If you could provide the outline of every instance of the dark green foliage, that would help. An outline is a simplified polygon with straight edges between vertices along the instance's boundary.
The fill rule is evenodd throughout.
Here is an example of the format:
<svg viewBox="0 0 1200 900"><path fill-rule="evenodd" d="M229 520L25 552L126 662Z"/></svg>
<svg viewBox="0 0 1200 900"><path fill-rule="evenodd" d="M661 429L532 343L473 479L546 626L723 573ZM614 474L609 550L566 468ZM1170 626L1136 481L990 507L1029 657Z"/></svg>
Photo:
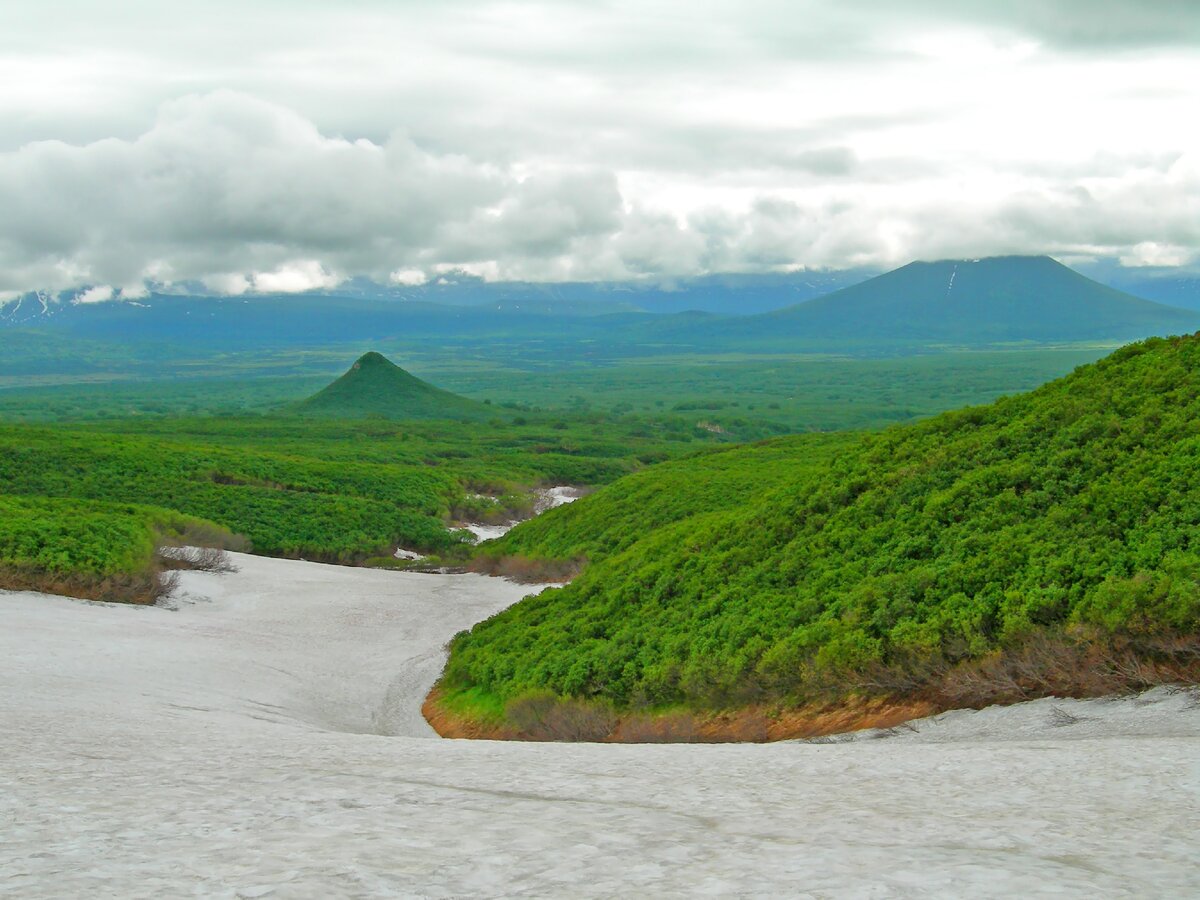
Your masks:
<svg viewBox="0 0 1200 900"><path fill-rule="evenodd" d="M780 464L780 451L804 452L805 444L786 441L722 453L724 464L757 471L761 455L775 476L734 504L708 498L698 485L714 477L712 456L676 462L656 497L647 472L513 531L503 546L562 557L589 552L595 561L571 586L520 603L455 639L444 687L507 700L535 689L629 705L682 703L707 707L765 698L806 698L845 690L875 670L921 672L984 656L1049 632L1074 627L1126 634L1196 633L1200 619L1200 337L1187 337L1135 344L1034 392L892 429L839 449L825 467ZM613 533L601 522L631 496L648 512L681 491L701 502L682 501L680 515L651 513L646 527L637 527L628 505L623 520L637 534ZM727 470L716 477L737 483Z"/></svg>
<svg viewBox="0 0 1200 900"><path fill-rule="evenodd" d="M449 527L457 520L505 520L529 512L529 490L539 484L597 485L642 467L642 458L665 458L723 438L715 435L673 437L643 423L607 423L600 435L592 422L575 418L554 420L563 430L538 420L524 426L436 421L397 422L258 417L199 419L141 417L69 426L0 426L0 494L153 505L208 519L248 538L258 553L344 562L389 555L397 545L446 555L462 547L463 536Z"/></svg>
<svg viewBox="0 0 1200 900"><path fill-rule="evenodd" d="M41 498L23 498L0 495L0 566L26 568L58 575L78 574L102 578L140 573L153 562L156 538L152 514L144 508Z"/></svg>
<svg viewBox="0 0 1200 900"><path fill-rule="evenodd" d="M158 441L144 438L42 429L0 428L0 485L6 493L150 504L213 520L248 538L258 552L276 555L303 555L345 561L369 551L380 552L398 540L434 550L452 545L441 518L458 489L454 478L426 468L415 469L366 464L336 464L313 458L297 458L261 451Z"/></svg>
<svg viewBox="0 0 1200 900"><path fill-rule="evenodd" d="M155 550L161 544L184 544L217 548L243 549L241 539L215 524L171 511L136 505L34 497L0 496L0 589L38 590L84 598L137 603L153 602L166 586L160 578L161 566Z"/></svg>
<svg viewBox="0 0 1200 900"><path fill-rule="evenodd" d="M837 451L859 444L861 437L853 433L780 438L754 445L706 450L679 460L668 461L622 479L594 495L525 524L483 548L482 553L493 556L510 555L559 560L581 557L598 560L625 549L654 529L707 512L737 509L761 495L771 485L794 480L827 465Z"/></svg>
<svg viewBox="0 0 1200 900"><path fill-rule="evenodd" d="M358 359L347 373L316 394L295 406L295 414L325 418L356 418L377 417L403 420L432 419L480 420L495 415L483 405L435 387L415 377L376 352L370 352Z"/></svg>

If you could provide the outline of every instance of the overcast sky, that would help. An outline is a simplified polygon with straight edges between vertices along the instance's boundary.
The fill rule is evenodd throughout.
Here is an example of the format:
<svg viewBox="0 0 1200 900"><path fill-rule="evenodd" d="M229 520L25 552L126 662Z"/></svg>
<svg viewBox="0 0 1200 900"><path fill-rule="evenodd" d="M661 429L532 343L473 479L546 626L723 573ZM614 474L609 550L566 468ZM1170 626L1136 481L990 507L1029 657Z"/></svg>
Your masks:
<svg viewBox="0 0 1200 900"><path fill-rule="evenodd" d="M294 290L333 284L354 274L409 284L457 268L498 279L584 280L814 267L889 266L914 259L1047 252L1067 261L1113 256L1127 265L1197 266L1200 254L1200 3L1193 0L977 0L735 0L532 3L260 0L172 2L8 0L0 6L0 292L94 286L91 298L138 295L146 284L200 280L217 291Z"/></svg>

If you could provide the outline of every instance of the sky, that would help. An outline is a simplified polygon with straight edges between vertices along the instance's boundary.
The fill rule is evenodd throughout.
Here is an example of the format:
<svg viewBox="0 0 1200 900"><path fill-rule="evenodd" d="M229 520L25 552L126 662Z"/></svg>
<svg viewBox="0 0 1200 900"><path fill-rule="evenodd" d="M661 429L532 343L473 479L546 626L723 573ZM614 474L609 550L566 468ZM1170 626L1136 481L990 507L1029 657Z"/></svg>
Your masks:
<svg viewBox="0 0 1200 900"><path fill-rule="evenodd" d="M394 284L416 284L461 270L493 280L662 280L709 273L899 265L914 260L1047 252L1068 263L1110 258L1126 266L1198 268L1200 255L1200 3L1193 0L905 0L716 0L609 2L372 2L7 0L0 8L0 293L87 288L86 299L135 298L155 286L191 282L228 294L332 287L354 275Z"/></svg>

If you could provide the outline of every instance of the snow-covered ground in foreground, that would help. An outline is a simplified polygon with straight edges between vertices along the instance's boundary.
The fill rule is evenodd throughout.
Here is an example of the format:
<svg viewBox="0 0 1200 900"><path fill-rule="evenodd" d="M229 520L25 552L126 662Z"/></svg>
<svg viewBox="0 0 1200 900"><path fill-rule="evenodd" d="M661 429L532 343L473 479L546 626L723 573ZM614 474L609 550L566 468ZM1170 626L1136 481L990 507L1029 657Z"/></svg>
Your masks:
<svg viewBox="0 0 1200 900"><path fill-rule="evenodd" d="M238 556L234 575L186 573L174 609L98 605L33 594L0 594L0 894L28 897L664 896L962 897L1027 896L1183 897L1200 895L1200 710L1191 694L1160 690L1136 699L1090 702L1042 701L1002 710L954 713L854 742L757 745L570 745L443 741L420 718L419 705L441 666L443 644L454 632L516 600L526 589L496 579L383 572Z"/></svg>

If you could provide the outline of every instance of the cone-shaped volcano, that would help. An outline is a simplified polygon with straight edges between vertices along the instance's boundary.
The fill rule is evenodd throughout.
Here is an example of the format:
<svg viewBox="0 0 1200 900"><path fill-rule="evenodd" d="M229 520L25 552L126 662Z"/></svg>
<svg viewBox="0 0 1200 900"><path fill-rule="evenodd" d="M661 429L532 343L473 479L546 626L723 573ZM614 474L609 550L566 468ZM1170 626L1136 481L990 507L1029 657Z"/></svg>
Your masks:
<svg viewBox="0 0 1200 900"><path fill-rule="evenodd" d="M478 420L495 414L487 406L435 387L402 369L377 352L369 352L357 360L345 374L316 394L293 407L293 411L302 415L332 418L451 419Z"/></svg>

